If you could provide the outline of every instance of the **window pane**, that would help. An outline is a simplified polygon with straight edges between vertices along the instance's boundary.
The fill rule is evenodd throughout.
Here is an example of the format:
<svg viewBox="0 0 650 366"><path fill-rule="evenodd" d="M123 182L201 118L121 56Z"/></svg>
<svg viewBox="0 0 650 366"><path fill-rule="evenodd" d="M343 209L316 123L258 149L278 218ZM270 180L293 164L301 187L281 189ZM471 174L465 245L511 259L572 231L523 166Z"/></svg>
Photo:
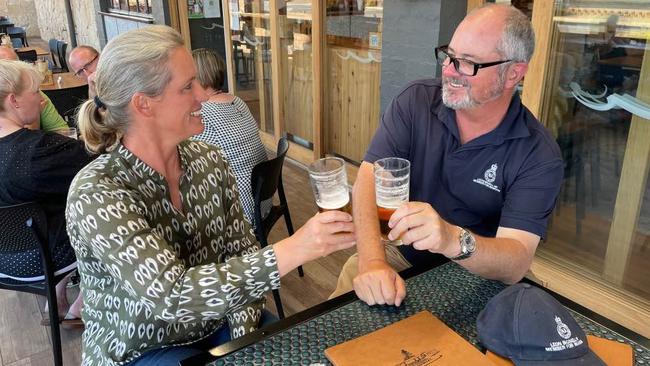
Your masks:
<svg viewBox="0 0 650 366"><path fill-rule="evenodd" d="M312 0L295 0L286 2L285 6L279 9L280 39L280 54L281 75L284 91L280 99L284 106L284 129L282 133L295 142L311 149L313 137L313 105L312 90L313 80L312 57Z"/></svg>
<svg viewBox="0 0 650 366"><path fill-rule="evenodd" d="M633 103L650 103L650 84L641 81L650 80L650 50L647 36L650 32L650 12L644 2L618 1L598 2L599 6L594 8L593 1L555 1L557 9L553 21L555 35L549 35L555 42L549 55L549 72L547 76L549 96L545 98L542 118L555 137L561 149L565 163L565 177L557 206L553 214L547 241L539 246L538 255L565 266L584 278L636 297L645 302L646 309L650 308L650 282L648 278L650 263L650 185L647 180L649 156L643 149L650 139L650 132L645 128L650 111L649 107L634 108ZM614 103L613 108L605 107L609 101ZM630 98L631 103L626 103L622 98Z"/></svg>
<svg viewBox="0 0 650 366"><path fill-rule="evenodd" d="M234 94L245 101L259 125L261 130L273 134L273 107L272 103L271 50L270 1L260 1L242 0L236 1L230 0L230 13L233 66L235 85Z"/></svg>
<svg viewBox="0 0 650 366"><path fill-rule="evenodd" d="M354 161L361 161L373 135L378 126L380 107L380 86L381 72L383 1L379 0L327 0L326 34L326 48L323 55L327 58L325 84L328 91L325 108L328 112L323 127L327 132L325 152L339 155Z"/></svg>

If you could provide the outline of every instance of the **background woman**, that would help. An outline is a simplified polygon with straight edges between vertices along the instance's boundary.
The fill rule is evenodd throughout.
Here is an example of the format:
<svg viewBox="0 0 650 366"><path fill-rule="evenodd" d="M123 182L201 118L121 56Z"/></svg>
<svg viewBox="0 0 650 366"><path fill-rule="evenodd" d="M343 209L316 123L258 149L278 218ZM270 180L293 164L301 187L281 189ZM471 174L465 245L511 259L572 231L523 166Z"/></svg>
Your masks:
<svg viewBox="0 0 650 366"><path fill-rule="evenodd" d="M81 144L77 141L60 135L26 128L39 118L42 97L38 89L42 79L41 74L31 65L20 61L0 60L0 205L4 206L37 201L45 210L48 222L48 240L52 253L55 269L55 274L64 273L76 267L76 259L66 234L64 216L67 191L73 178L78 171L91 160ZM23 281L36 281L44 278L39 250L35 249L28 254L5 255L0 258L0 277L4 276ZM58 308L63 323L80 325L81 295L69 306L66 297L67 277L56 285Z"/></svg>
<svg viewBox="0 0 650 366"><path fill-rule="evenodd" d="M246 104L239 98L222 91L226 70L225 62L215 51L204 48L192 50L192 56L196 65L198 81L208 94L208 100L203 103L201 113L205 127L202 133L194 137L194 139L219 146L223 151L235 175L245 216L254 225L254 201L251 189L251 172L256 164L267 160L267 154L260 138L257 125ZM267 215L273 202L269 200L262 203L262 218Z"/></svg>
<svg viewBox="0 0 650 366"><path fill-rule="evenodd" d="M67 205L68 230L78 258L85 303L83 317L86 327L83 337L83 364L104 365L132 363L138 365L176 365L178 361L197 353L207 343L214 345L224 340L223 333L236 337L258 328L265 293L280 286L280 277L305 262L354 245L353 225L351 215L336 211L316 215L291 237L263 249L259 248L248 221L243 217L234 176L217 146L186 139L204 131L199 110L208 96L197 81L194 63L179 34L170 27L153 25L121 34L110 41L103 52L96 73L96 98L81 105L78 121L87 149L103 154L79 173L71 187Z"/></svg>

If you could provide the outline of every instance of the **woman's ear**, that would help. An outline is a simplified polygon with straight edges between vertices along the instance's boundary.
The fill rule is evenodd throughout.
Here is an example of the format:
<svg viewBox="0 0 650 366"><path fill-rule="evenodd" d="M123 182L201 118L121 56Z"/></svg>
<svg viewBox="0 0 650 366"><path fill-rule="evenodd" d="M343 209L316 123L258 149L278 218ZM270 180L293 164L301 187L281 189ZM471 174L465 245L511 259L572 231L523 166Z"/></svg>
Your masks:
<svg viewBox="0 0 650 366"><path fill-rule="evenodd" d="M17 109L20 108L19 104L16 97L15 93L11 93L8 95L7 96L5 100L7 104L8 101L9 105L10 105Z"/></svg>
<svg viewBox="0 0 650 366"><path fill-rule="evenodd" d="M133 96L131 100L131 104L135 113L143 116L152 117L151 98L140 92L136 92Z"/></svg>

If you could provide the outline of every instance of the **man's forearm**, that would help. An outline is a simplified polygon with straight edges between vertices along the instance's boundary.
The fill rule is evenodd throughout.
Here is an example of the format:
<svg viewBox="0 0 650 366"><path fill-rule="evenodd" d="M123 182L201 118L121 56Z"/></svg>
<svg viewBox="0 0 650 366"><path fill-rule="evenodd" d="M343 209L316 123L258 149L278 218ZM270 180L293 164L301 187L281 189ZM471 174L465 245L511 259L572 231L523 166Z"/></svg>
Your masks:
<svg viewBox="0 0 650 366"><path fill-rule="evenodd" d="M359 258L359 265L361 272L366 264L373 260L386 260L385 251L380 239L379 225L375 200L375 196L373 170L372 164L363 162L359 170L353 190L353 214L357 239L356 239Z"/></svg>
<svg viewBox="0 0 650 366"><path fill-rule="evenodd" d="M476 252L468 259L457 261L457 263L461 265L471 272L482 277L501 281L510 284L520 281L526 273L530 267L534 253L534 249L531 251L520 241L516 239L503 237L489 238L474 235L476 242Z"/></svg>

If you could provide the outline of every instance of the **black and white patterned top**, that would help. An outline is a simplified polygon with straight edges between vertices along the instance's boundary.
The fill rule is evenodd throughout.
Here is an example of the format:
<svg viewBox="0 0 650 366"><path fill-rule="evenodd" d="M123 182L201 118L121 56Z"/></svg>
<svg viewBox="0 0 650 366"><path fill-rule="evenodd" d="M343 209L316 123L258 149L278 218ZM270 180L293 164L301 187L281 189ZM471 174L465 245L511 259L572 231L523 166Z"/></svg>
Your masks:
<svg viewBox="0 0 650 366"><path fill-rule="evenodd" d="M201 134L194 136L194 139L218 146L223 150L228 162L234 171L245 216L254 225L254 201L251 189L251 173L255 165L267 160L267 155L260 138L257 125L249 109L243 100L235 96L233 102L227 103L207 102L203 103L201 112L205 128ZM261 207L262 217L267 216L273 200L263 201Z"/></svg>
<svg viewBox="0 0 650 366"><path fill-rule="evenodd" d="M184 213L173 206L164 177L121 145L110 153L102 155L79 172L71 184L66 208L67 230L77 257L84 303L82 315L85 325L82 341L82 365L120 365L135 359L145 352L155 348L187 344L203 338L217 330L227 318L231 328L231 337L236 338L255 329L261 316L264 294L281 286L274 250L271 246L260 250L249 223L243 218L234 176L219 148L201 142L185 141L177 146L183 172L180 179L180 190Z"/></svg>

